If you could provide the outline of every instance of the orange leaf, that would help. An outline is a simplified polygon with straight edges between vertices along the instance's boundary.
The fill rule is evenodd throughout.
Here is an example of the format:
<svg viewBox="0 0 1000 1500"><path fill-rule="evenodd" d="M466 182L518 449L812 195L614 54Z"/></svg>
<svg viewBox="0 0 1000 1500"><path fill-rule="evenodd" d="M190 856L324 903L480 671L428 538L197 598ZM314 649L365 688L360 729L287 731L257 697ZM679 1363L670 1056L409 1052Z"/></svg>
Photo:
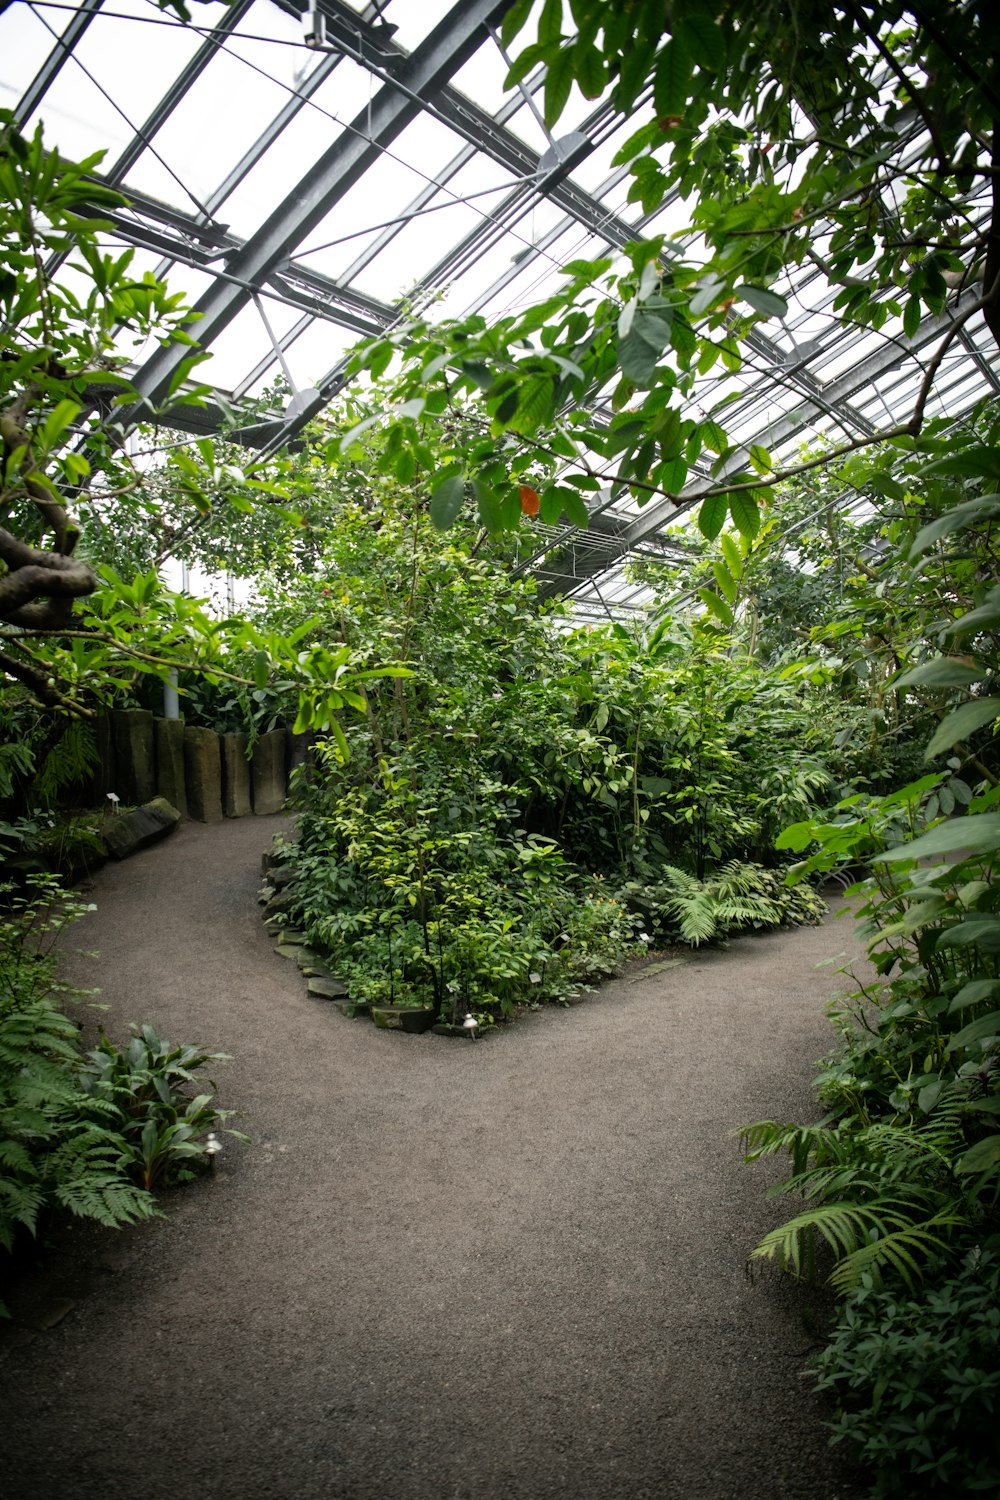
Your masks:
<svg viewBox="0 0 1000 1500"><path fill-rule="evenodd" d="M520 502L522 513L529 516L535 516L539 513L540 505L540 496L534 488L522 484L519 488Z"/></svg>

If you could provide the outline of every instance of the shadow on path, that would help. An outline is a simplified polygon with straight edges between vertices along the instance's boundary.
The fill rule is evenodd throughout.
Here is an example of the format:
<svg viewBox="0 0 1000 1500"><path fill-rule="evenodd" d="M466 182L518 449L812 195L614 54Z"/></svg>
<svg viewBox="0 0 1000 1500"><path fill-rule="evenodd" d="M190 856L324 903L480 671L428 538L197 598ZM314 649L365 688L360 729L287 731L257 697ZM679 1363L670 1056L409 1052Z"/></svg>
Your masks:
<svg viewBox="0 0 1000 1500"><path fill-rule="evenodd" d="M25 1296L50 1308L47 1330L14 1329L3 1344L0 1490L10 1500L444 1500L846 1500L853 1493L821 1426L823 1414L800 1373L810 1343L795 1290L771 1279L751 1286L743 1275L746 1250L779 1218L761 1173L743 1167L732 1130L751 1119L809 1114L813 1063L832 1043L822 1009L840 981L816 963L851 944L846 923L743 940L658 974L609 983L575 1009L549 1009L478 1043L380 1032L308 997L296 967L273 953L256 906L260 855L282 820L249 818L208 828L187 822L165 843L96 877L97 912L77 928L74 941L101 954L71 963L76 982L101 985L111 1035L146 1019L174 1042L196 1041L234 1054L215 1076L221 1104L237 1105L253 1146L229 1145L214 1177L166 1197L167 1219L113 1236L76 1225L51 1269L26 1281Z"/></svg>

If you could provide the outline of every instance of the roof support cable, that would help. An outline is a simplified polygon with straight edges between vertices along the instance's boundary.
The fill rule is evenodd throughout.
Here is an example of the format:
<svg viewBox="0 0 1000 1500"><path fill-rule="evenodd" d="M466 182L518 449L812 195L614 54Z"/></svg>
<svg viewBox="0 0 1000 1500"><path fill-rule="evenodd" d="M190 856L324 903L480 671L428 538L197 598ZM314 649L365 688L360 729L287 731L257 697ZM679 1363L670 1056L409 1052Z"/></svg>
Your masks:
<svg viewBox="0 0 1000 1500"><path fill-rule="evenodd" d="M267 317L259 293L253 289L251 296L271 343L276 358L281 367L291 392L291 399L286 403L284 415L289 416L296 415L319 396L319 392L313 387L301 391L297 388L281 344L277 338Z"/></svg>
<svg viewBox="0 0 1000 1500"><path fill-rule="evenodd" d="M582 146L590 144L588 137L581 131L573 131L558 140L551 133L536 103L533 95L522 79L518 77L516 87L548 143L548 149L541 158L539 165L541 171L546 173L554 170ZM486 27L508 70L512 68L512 60L503 45L498 31L488 23Z"/></svg>

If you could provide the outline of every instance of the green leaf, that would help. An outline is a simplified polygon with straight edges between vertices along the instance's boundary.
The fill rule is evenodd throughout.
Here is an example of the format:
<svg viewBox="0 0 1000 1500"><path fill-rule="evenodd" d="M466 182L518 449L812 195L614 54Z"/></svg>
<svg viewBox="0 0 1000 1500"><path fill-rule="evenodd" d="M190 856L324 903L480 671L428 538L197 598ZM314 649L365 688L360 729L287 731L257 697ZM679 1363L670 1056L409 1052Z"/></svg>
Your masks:
<svg viewBox="0 0 1000 1500"><path fill-rule="evenodd" d="M737 546L730 535L723 533L720 538L720 546L730 573L735 580L739 581L742 576L744 565L743 559Z"/></svg>
<svg viewBox="0 0 1000 1500"><path fill-rule="evenodd" d="M1000 1134L995 1134L976 1143L966 1151L956 1164L956 1170L960 1172L981 1172L990 1171L1000 1164Z"/></svg>
<svg viewBox="0 0 1000 1500"><path fill-rule="evenodd" d="M969 634L991 629L1000 622L1000 588L993 588L982 605L952 622L946 627L945 634L953 636Z"/></svg>
<svg viewBox="0 0 1000 1500"><path fill-rule="evenodd" d="M543 114L546 126L551 129L555 126L568 101L574 79L573 52L569 49L562 49L550 61L547 68L544 85L544 105Z"/></svg>
<svg viewBox="0 0 1000 1500"><path fill-rule="evenodd" d="M606 66L604 58L599 48L588 37L580 36L573 49L573 58L575 74L578 87L585 98L592 100L599 98L603 92L607 81Z"/></svg>
<svg viewBox="0 0 1000 1500"><path fill-rule="evenodd" d="M720 534L728 512L727 496L723 495L710 495L703 501L698 514L698 526L700 531L712 541Z"/></svg>
<svg viewBox="0 0 1000 1500"><path fill-rule="evenodd" d="M760 512L756 501L751 493L737 490L728 496L728 508L734 524L742 537L752 540L758 533L760 526Z"/></svg>
<svg viewBox="0 0 1000 1500"><path fill-rule="evenodd" d="M780 295L768 289L752 283L742 283L734 288L734 296L747 303L756 311L766 317L774 316L782 318L787 316L789 309L786 299Z"/></svg>
<svg viewBox="0 0 1000 1500"><path fill-rule="evenodd" d="M928 550L931 545L950 533L983 520L1000 517L1000 495L990 494L956 506L923 527L917 534L909 549L909 557L914 560Z"/></svg>
<svg viewBox="0 0 1000 1500"><path fill-rule="evenodd" d="M265 689L268 685L270 669L270 662L266 652L259 650L254 654L252 669L252 675L257 689Z"/></svg>
<svg viewBox="0 0 1000 1500"><path fill-rule="evenodd" d="M873 863L889 863L912 859L918 860L966 849L972 852L995 849L1000 843L1000 813L983 813L959 817L938 825L913 841L898 846L874 857Z"/></svg>
<svg viewBox="0 0 1000 1500"><path fill-rule="evenodd" d="M42 440L46 448L53 447L75 420L82 409L80 405L71 400L65 399L59 402L46 418L42 428Z"/></svg>
<svg viewBox="0 0 1000 1500"><path fill-rule="evenodd" d="M567 486L552 486L541 492L540 517L546 524L554 525L559 523L561 517L565 515L569 523L581 529L587 529L589 525L589 513L585 502L577 491Z"/></svg>
<svg viewBox="0 0 1000 1500"><path fill-rule="evenodd" d="M654 108L660 117L683 117L687 111L692 73L692 59L679 35L675 34L663 47L657 60L654 82Z"/></svg>
<svg viewBox="0 0 1000 1500"><path fill-rule="evenodd" d="M987 999L993 999L1000 996L1000 979L978 979L965 984L954 997L948 1008L948 1015Z"/></svg>
<svg viewBox="0 0 1000 1500"><path fill-rule="evenodd" d="M695 64L704 69L714 72L724 67L726 55L725 37L719 25L704 11L688 11L679 18L676 29Z"/></svg>
<svg viewBox="0 0 1000 1500"><path fill-rule="evenodd" d="M465 486L463 478L458 475L452 475L439 484L432 492L430 504L430 518L434 527L440 531L447 531L457 518L464 500Z"/></svg>
<svg viewBox="0 0 1000 1500"><path fill-rule="evenodd" d="M986 445L971 445L952 455L934 461L923 468L922 473L929 475L939 474L1000 479L1000 448Z"/></svg>
<svg viewBox="0 0 1000 1500"><path fill-rule="evenodd" d="M544 0L538 23L538 42L544 45L553 42L558 42L562 34L561 30L563 9L562 0Z"/></svg>
<svg viewBox="0 0 1000 1500"><path fill-rule="evenodd" d="M471 488L478 507L479 515L483 525L490 536L500 535L506 528L504 510L495 492L478 478L471 480Z"/></svg>
<svg viewBox="0 0 1000 1500"><path fill-rule="evenodd" d="M978 946L983 952L992 953L1000 952L1000 917L972 916L966 920L947 928L940 936L935 946L935 951L945 949Z"/></svg>
<svg viewBox="0 0 1000 1500"><path fill-rule="evenodd" d="M500 28L501 41L506 49L511 42L524 26L531 11L534 0L515 0L515 2L505 15Z"/></svg>
<svg viewBox="0 0 1000 1500"><path fill-rule="evenodd" d="M513 425L522 433L535 431L551 414L554 389L554 381L551 375L532 375L524 382L518 392L516 415Z"/></svg>
<svg viewBox="0 0 1000 1500"><path fill-rule="evenodd" d="M713 560L712 568L720 591L730 605L735 604L738 591L736 583L724 562Z"/></svg>
<svg viewBox="0 0 1000 1500"><path fill-rule="evenodd" d="M650 384L659 362L660 355L642 335L637 326L637 321L634 316L626 334L617 340L617 355L618 363L624 375L637 386L646 387Z"/></svg>
<svg viewBox="0 0 1000 1500"><path fill-rule="evenodd" d="M657 483L662 489L675 496L679 494L687 478L688 472L688 466L685 460L680 454L661 463L657 472Z"/></svg>
<svg viewBox="0 0 1000 1500"><path fill-rule="evenodd" d="M965 687L980 681L984 675L983 670L968 666L964 661L949 657L937 657L918 666L905 673L894 682L896 689L909 686L921 686L935 688Z"/></svg>
<svg viewBox="0 0 1000 1500"><path fill-rule="evenodd" d="M347 764L350 759L350 750L342 728L336 717L331 717L329 728L335 741L337 758L341 764Z"/></svg>
<svg viewBox="0 0 1000 1500"><path fill-rule="evenodd" d="M958 742L962 741L984 725L1000 717L1000 697L971 700L948 714L938 727L925 752L925 759L929 760L951 748Z"/></svg>
<svg viewBox="0 0 1000 1500"><path fill-rule="evenodd" d="M773 471L773 461L768 450L760 445L755 444L750 447L749 454L752 465L761 475L767 475Z"/></svg>
<svg viewBox="0 0 1000 1500"><path fill-rule="evenodd" d="M698 591L698 596L710 611L726 626L732 626L734 619L732 611L726 601L712 590L704 588Z"/></svg>
<svg viewBox="0 0 1000 1500"><path fill-rule="evenodd" d="M1000 1009L977 1019L952 1036L947 1045L946 1051L952 1052L966 1047L989 1036L1000 1034Z"/></svg>

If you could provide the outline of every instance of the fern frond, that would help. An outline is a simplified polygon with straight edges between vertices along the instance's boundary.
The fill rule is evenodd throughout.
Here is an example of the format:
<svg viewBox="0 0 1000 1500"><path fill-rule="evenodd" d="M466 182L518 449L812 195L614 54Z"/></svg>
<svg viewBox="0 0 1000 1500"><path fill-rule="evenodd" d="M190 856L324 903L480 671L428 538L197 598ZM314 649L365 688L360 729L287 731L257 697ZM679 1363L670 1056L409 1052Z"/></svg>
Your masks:
<svg viewBox="0 0 1000 1500"><path fill-rule="evenodd" d="M105 1226L112 1228L161 1215L151 1194L123 1180L121 1176L111 1172L99 1173L91 1171L85 1175L56 1184L53 1195L57 1202L77 1216L93 1219Z"/></svg>
<svg viewBox="0 0 1000 1500"><path fill-rule="evenodd" d="M836 1293L843 1296L858 1287L867 1273L876 1285L881 1285L883 1271L890 1268L910 1291L923 1280L924 1264L948 1250L947 1242L932 1231L936 1228L959 1227L967 1222L966 1215L945 1210L918 1224L910 1224L874 1239L846 1256L834 1268L828 1280Z"/></svg>
<svg viewBox="0 0 1000 1500"><path fill-rule="evenodd" d="M873 1233L881 1238L907 1225L907 1219L897 1211L880 1204L864 1205L848 1202L813 1206L767 1234L750 1253L749 1260L768 1259L780 1268L799 1278L810 1279L815 1275L815 1259L817 1243L823 1240L839 1262L869 1243Z"/></svg>
<svg viewBox="0 0 1000 1500"><path fill-rule="evenodd" d="M100 759L93 729L84 720L73 720L48 752L34 787L36 794L46 804L53 802L61 789L84 781L98 767Z"/></svg>

